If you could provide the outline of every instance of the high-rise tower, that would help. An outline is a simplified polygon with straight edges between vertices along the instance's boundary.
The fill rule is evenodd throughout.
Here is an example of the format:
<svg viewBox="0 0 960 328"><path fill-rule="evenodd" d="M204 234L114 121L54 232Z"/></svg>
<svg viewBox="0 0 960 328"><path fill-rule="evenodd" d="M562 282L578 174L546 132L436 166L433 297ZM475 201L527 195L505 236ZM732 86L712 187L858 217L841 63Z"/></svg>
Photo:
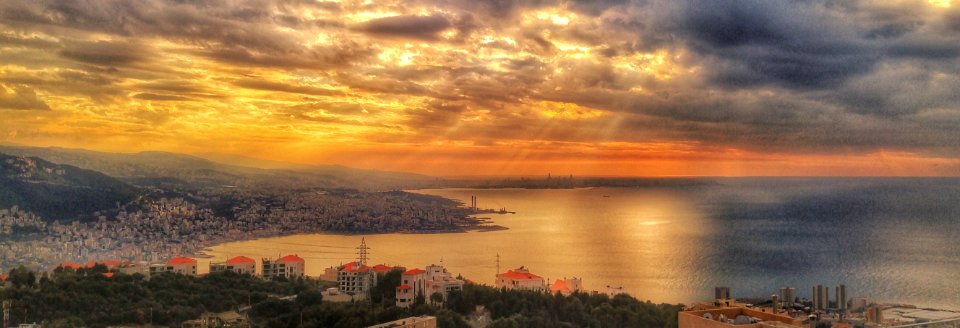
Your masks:
<svg viewBox="0 0 960 328"><path fill-rule="evenodd" d="M836 302L836 307L842 311L847 310L847 297L845 285L841 284L841 285L836 286L835 292Z"/></svg>
<svg viewBox="0 0 960 328"><path fill-rule="evenodd" d="M795 289L791 287L787 286L780 289L780 299L784 306L788 307L793 305L795 301Z"/></svg>

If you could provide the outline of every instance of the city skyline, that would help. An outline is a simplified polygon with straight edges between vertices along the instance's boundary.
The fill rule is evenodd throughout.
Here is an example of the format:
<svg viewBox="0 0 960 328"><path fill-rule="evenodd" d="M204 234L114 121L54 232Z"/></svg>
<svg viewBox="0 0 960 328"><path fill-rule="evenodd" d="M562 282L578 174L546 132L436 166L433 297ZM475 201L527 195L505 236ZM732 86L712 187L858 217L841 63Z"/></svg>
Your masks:
<svg viewBox="0 0 960 328"><path fill-rule="evenodd" d="M0 2L0 59L0 144L78 148L110 152L166 151L191 154L218 153L305 164L332 164L442 176L486 175L689 176L817 175L840 176L954 176L959 175L960 111L955 90L960 89L960 7L950 1L769 2L757 1L572 1L471 2L467 1L275 1L222 3L97 1L93 2Z"/></svg>

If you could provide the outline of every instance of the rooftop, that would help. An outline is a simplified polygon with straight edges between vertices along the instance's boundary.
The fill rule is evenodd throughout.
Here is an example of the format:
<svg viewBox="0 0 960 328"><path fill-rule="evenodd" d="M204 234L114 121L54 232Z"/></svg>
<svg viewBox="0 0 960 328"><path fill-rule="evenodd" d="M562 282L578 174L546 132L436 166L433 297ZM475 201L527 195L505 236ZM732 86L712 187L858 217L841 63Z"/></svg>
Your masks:
<svg viewBox="0 0 960 328"><path fill-rule="evenodd" d="M243 256L237 256L227 260L226 263L231 264L255 264L255 260L251 258Z"/></svg>
<svg viewBox="0 0 960 328"><path fill-rule="evenodd" d="M403 275L415 275L427 272L423 270L418 268L413 268L415 269L408 270L404 272L403 271Z"/></svg>
<svg viewBox="0 0 960 328"><path fill-rule="evenodd" d="M410 317L389 322L367 327L370 328L379 328L402 327L406 327L421 326L416 324L420 323L433 322L433 326L437 325L436 324L436 317L430 316L421 316L419 317Z"/></svg>
<svg viewBox="0 0 960 328"><path fill-rule="evenodd" d="M173 258L166 262L167 265L177 265L194 264L192 265L198 264L196 260L192 258L180 256Z"/></svg>
<svg viewBox="0 0 960 328"><path fill-rule="evenodd" d="M342 271L347 272L365 272L370 271L371 268L367 266L359 264L358 262L354 261L346 264L342 267Z"/></svg>
<svg viewBox="0 0 960 328"><path fill-rule="evenodd" d="M287 255L275 261L277 262L305 262L304 259L296 255L291 254L293 255Z"/></svg>
<svg viewBox="0 0 960 328"><path fill-rule="evenodd" d="M382 264L378 264L373 267L373 270L377 272L385 272L389 271L393 269L393 267L386 265Z"/></svg>
<svg viewBox="0 0 960 328"><path fill-rule="evenodd" d="M527 272L526 270L522 271L517 271L511 270L497 275L498 278L503 278L517 280L531 280L544 279L537 275Z"/></svg>
<svg viewBox="0 0 960 328"><path fill-rule="evenodd" d="M742 307L725 307L721 308L692 311L684 311L679 313L680 326L693 325L700 327L798 327L802 327L802 319L798 318L793 318L785 314L775 314ZM695 324L692 322L700 322L700 324Z"/></svg>
<svg viewBox="0 0 960 328"><path fill-rule="evenodd" d="M565 280L557 279L554 284L553 283L550 287L550 291L551 293L562 292L570 292L570 289Z"/></svg>

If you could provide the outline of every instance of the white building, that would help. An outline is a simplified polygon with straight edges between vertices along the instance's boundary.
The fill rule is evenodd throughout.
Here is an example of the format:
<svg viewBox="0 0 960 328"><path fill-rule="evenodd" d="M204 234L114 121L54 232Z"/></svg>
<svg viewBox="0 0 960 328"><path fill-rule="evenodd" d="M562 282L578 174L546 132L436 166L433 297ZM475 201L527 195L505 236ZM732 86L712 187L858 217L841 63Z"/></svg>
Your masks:
<svg viewBox="0 0 960 328"><path fill-rule="evenodd" d="M337 281L340 292L352 295L368 295L369 291L376 285L376 273L372 268L358 262L350 262L338 268L337 275Z"/></svg>
<svg viewBox="0 0 960 328"><path fill-rule="evenodd" d="M497 274L495 285L498 288L504 288L512 290L525 290L542 291L546 290L545 280L539 276L531 273L525 267L521 266L521 267L513 270L509 270L504 273Z"/></svg>
<svg viewBox="0 0 960 328"><path fill-rule="evenodd" d="M119 271L127 275L140 274L148 277L150 274L150 269L151 267L149 263L145 261L139 261L137 262L131 262L125 263L119 267Z"/></svg>
<svg viewBox="0 0 960 328"><path fill-rule="evenodd" d="M410 317L389 322L367 327L370 328L437 328L437 321L436 317L430 316L421 316L419 317Z"/></svg>
<svg viewBox="0 0 960 328"><path fill-rule="evenodd" d="M447 293L451 291L463 289L464 281L456 278L442 266L432 264L432 265L426 267L426 285L427 291L426 296L428 297L437 291L446 297Z"/></svg>
<svg viewBox="0 0 960 328"><path fill-rule="evenodd" d="M396 305L403 308L411 306L414 303L417 296L425 296L426 271L418 268L413 268L402 273L400 285L397 286L396 295L397 300Z"/></svg>
<svg viewBox="0 0 960 328"><path fill-rule="evenodd" d="M238 256L227 260L226 262L214 263L210 263L210 272L231 271L241 274L245 274L254 275L256 264L255 260L251 258L243 256Z"/></svg>
<svg viewBox="0 0 960 328"><path fill-rule="evenodd" d="M459 290L463 290L464 281L456 278L442 266L430 264L425 271L417 268L406 271L401 275L401 283L397 288L397 307L408 307L413 304L417 296L422 296L426 302L435 293L440 293L445 298L450 291Z"/></svg>
<svg viewBox="0 0 960 328"><path fill-rule="evenodd" d="M263 258L261 274L263 278L268 279L278 277L284 277L288 279L295 278L302 278L305 274L305 260L296 255L288 255L275 260Z"/></svg>
<svg viewBox="0 0 960 328"><path fill-rule="evenodd" d="M571 278L557 279L549 288L551 294L555 294L559 292L564 295L569 295L575 292L583 292L582 281L580 278L572 277Z"/></svg>
<svg viewBox="0 0 960 328"><path fill-rule="evenodd" d="M150 273L166 272L170 272L187 275L197 275L197 261L192 258L179 256L169 260L164 264L154 264L150 266Z"/></svg>

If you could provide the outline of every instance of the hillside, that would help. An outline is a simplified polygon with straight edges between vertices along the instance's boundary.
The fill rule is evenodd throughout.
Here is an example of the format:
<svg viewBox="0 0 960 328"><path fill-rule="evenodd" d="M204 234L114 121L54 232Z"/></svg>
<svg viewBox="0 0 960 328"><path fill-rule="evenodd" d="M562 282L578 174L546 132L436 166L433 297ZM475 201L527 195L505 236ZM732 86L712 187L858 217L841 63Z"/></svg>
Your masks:
<svg viewBox="0 0 960 328"><path fill-rule="evenodd" d="M41 158L51 162L66 164L100 172L137 185L177 184L195 187L224 186L302 188L348 188L364 190L388 190L437 186L439 180L432 177L407 173L357 169L334 165L301 165L253 159L241 156L214 154L205 155L214 160L188 155L164 152L114 153L100 152L78 149L0 146L0 153Z"/></svg>
<svg viewBox="0 0 960 328"><path fill-rule="evenodd" d="M13 156L0 153L0 209L15 205L39 215L47 220L65 220L90 215L97 211L114 209L135 199L138 192L137 188L98 172L78 168L73 166L56 164L34 157Z"/></svg>

